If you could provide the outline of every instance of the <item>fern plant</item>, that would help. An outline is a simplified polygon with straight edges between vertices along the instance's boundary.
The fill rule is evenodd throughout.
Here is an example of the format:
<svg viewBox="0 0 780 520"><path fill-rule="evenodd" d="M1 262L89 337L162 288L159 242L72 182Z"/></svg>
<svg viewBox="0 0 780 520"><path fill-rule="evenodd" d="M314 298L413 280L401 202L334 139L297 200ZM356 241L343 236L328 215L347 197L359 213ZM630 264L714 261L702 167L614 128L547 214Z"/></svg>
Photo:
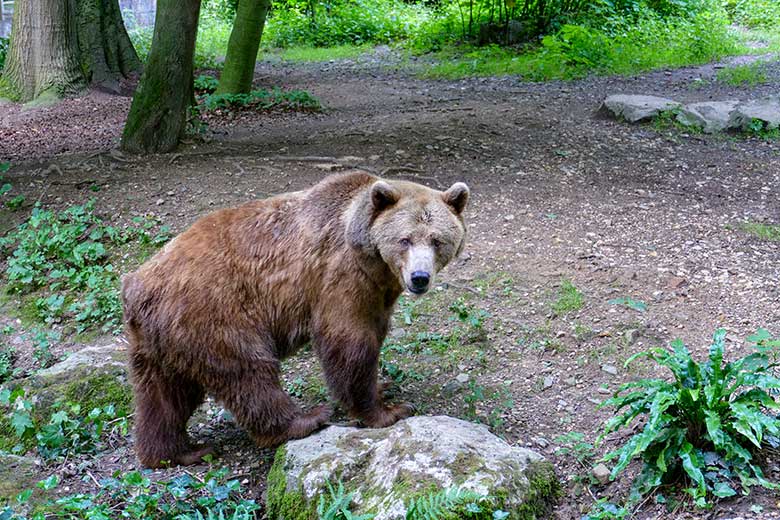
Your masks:
<svg viewBox="0 0 780 520"><path fill-rule="evenodd" d="M664 484L682 481L697 506L705 507L711 497L723 498L735 495L740 490L747 495L751 486L758 485L771 489L780 489L780 485L767 480L756 460L756 453L764 443L774 446L780 445L780 421L777 414L780 407L769 392L780 387L780 380L772 373L777 365L770 359L777 344L765 330L750 338L758 351L733 362L724 363L725 330L716 330L707 360L700 363L695 362L681 340L673 341L671 351L659 348L639 353L629 358L626 365L639 358L645 357L670 370L673 377L671 381L657 378L636 380L622 385L613 397L603 402L600 407L614 407L619 414L606 424L599 442L608 434L627 426L639 417L647 417L644 427L623 445L605 456L604 461L617 460L611 474L613 480L636 457L642 458L643 467L633 486L633 497L637 498Z"/></svg>
<svg viewBox="0 0 780 520"><path fill-rule="evenodd" d="M350 511L354 493L347 493L342 482L338 482L336 490L330 482L326 482L329 494L329 496L321 495L318 503L317 512L319 520L373 520L374 516L370 514L356 515Z"/></svg>
<svg viewBox="0 0 780 520"><path fill-rule="evenodd" d="M492 501L489 497L467 489L456 487L452 487L440 491L431 493L411 500L407 506L406 520L436 520L459 519L463 518L503 520L508 517L509 513L489 507Z"/></svg>

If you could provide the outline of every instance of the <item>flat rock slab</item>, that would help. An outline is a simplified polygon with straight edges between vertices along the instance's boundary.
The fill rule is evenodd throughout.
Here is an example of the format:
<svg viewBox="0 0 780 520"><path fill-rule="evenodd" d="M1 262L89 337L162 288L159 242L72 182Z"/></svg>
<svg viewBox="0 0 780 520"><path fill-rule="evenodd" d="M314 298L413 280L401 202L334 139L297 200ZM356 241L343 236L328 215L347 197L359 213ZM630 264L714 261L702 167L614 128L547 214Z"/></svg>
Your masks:
<svg viewBox="0 0 780 520"><path fill-rule="evenodd" d="M676 116L677 121L686 126L690 126L700 128L706 133L713 133L726 130L731 128L731 118L733 113L740 103L740 100L728 100L724 101L719 101L692 103L682 106L679 110Z"/></svg>
<svg viewBox="0 0 780 520"><path fill-rule="evenodd" d="M780 98L768 98L765 99L749 101L741 104L736 107L730 118L729 125L733 128L739 128L743 130L749 130L754 129L755 120L761 121L765 129L772 130L780 127Z"/></svg>
<svg viewBox="0 0 780 520"><path fill-rule="evenodd" d="M375 515L375 520L404 520L411 500L452 489L468 490L487 498L480 503L491 511L499 509L509 512L512 518L545 518L555 503L560 489L551 464L540 455L530 450L512 446L489 432L486 427L448 417L411 417L385 429L363 429L333 426L307 438L289 442L278 450L268 478L267 495L267 513L270 520L317 520L316 510L321 495L329 496L328 483L336 487L342 482L346 491L352 494L352 513L370 513Z"/></svg>
<svg viewBox="0 0 780 520"><path fill-rule="evenodd" d="M645 120L651 119L662 112L673 110L679 108L681 104L670 99L660 97L644 95L621 95L611 95L606 98L603 104L603 108L617 117L622 118L629 122L633 123Z"/></svg>

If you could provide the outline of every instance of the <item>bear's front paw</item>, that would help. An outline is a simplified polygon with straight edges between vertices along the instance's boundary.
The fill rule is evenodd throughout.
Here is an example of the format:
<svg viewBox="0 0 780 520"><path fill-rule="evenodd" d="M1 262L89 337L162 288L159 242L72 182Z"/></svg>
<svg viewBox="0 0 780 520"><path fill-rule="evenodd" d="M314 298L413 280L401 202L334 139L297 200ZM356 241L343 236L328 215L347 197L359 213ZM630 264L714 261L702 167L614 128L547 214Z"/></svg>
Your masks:
<svg viewBox="0 0 780 520"><path fill-rule="evenodd" d="M367 426L373 428L383 428L391 425L402 419L409 417L414 414L415 410L414 406L408 403L394 405L385 407L378 413L374 414L369 418L363 420L363 423Z"/></svg>

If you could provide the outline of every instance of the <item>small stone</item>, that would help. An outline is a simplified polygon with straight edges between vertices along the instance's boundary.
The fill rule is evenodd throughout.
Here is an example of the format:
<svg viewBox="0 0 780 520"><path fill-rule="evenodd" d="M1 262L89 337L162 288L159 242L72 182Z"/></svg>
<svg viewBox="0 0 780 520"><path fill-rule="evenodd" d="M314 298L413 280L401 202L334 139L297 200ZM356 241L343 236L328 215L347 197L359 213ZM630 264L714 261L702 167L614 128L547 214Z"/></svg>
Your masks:
<svg viewBox="0 0 780 520"><path fill-rule="evenodd" d="M548 376L544 378L543 383L543 389L548 389L552 387L554 383L554 381L553 377L549 376Z"/></svg>
<svg viewBox="0 0 780 520"><path fill-rule="evenodd" d="M406 335L406 331L405 329L400 327L396 327L391 330L390 334L392 338L401 338L405 336Z"/></svg>
<svg viewBox="0 0 780 520"><path fill-rule="evenodd" d="M156 205L160 206L160 205L164 204L165 200L161 198L156 200Z"/></svg>
<svg viewBox="0 0 780 520"><path fill-rule="evenodd" d="M167 194L169 196L174 196L175 194L175 192L173 191L168 191Z"/></svg>
<svg viewBox="0 0 780 520"><path fill-rule="evenodd" d="M539 446L543 449L547 447L550 444L548 440L543 437L535 437L533 440L535 444Z"/></svg>
<svg viewBox="0 0 780 520"><path fill-rule="evenodd" d="M564 380L565 383L569 386L575 386L577 382L576 383L576 378L572 377Z"/></svg>
<svg viewBox="0 0 780 520"><path fill-rule="evenodd" d="M611 375L617 375L618 371L617 367L613 365L608 364L604 364L601 368L602 371L607 373Z"/></svg>
<svg viewBox="0 0 780 520"><path fill-rule="evenodd" d="M624 332L624 337L627 345L631 345L635 344L638 339L640 334L638 329L629 329Z"/></svg>
<svg viewBox="0 0 780 520"><path fill-rule="evenodd" d="M456 376L455 380L460 383L463 384L467 383L471 377L467 374L465 373L461 373Z"/></svg>
<svg viewBox="0 0 780 520"><path fill-rule="evenodd" d="M662 98L654 96L636 95L611 95L606 98L602 107L615 116L622 118L631 123L640 121L650 119L663 112L679 108L681 104L670 99Z"/></svg>
<svg viewBox="0 0 780 520"><path fill-rule="evenodd" d="M370 155L369 157L369 161L374 162L378 161L381 157L380 155Z"/></svg>
<svg viewBox="0 0 780 520"><path fill-rule="evenodd" d="M592 472L593 477L597 480L600 484L605 485L610 482L610 477L611 473L608 467L604 463L600 463L593 467Z"/></svg>
<svg viewBox="0 0 780 520"><path fill-rule="evenodd" d="M609 388L605 387L601 386L603 387L599 387L597 390L598 393L604 395L608 395L612 394L612 392Z"/></svg>
<svg viewBox="0 0 780 520"><path fill-rule="evenodd" d="M440 395L445 398L450 398L460 392L463 387L463 384L456 380L451 380L442 386L440 391Z"/></svg>
<svg viewBox="0 0 780 520"><path fill-rule="evenodd" d="M515 219L515 215L511 214L504 216L504 220L508 222L511 221L512 221Z"/></svg>

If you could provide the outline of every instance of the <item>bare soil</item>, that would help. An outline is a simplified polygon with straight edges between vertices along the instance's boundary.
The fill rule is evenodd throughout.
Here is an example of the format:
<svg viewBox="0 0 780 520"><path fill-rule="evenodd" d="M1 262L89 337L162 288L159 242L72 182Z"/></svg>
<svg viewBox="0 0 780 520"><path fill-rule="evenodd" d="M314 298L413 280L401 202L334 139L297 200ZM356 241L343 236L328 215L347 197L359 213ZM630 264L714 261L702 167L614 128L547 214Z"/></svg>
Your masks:
<svg viewBox="0 0 780 520"><path fill-rule="evenodd" d="M778 93L780 64L771 64L771 82L752 88L729 87L715 82L716 66L656 72L637 77L593 78L575 82L525 83L511 77L439 81L422 80L387 66L386 50L365 58L318 64L260 63L256 75L257 86L307 90L323 101L323 113L234 113L210 118L208 134L192 138L174 154L133 157L114 151L131 98L95 93L48 108L27 111L16 105L0 105L0 159L14 163L5 180L25 195L29 205L16 212L3 212L2 232L24 217L33 201L58 208L96 196L98 211L121 223L135 215L153 213L178 230L216 208L309 186L333 171L354 167L443 189L456 181L468 182L474 196L466 214L470 236L465 255L443 273L438 289L427 299L402 304L392 341L407 349L392 360L410 376L396 387L396 397L418 404L424 413L478 417L511 442L535 448L553 460L566 487L556 518L577 519L601 496L617 501L628 492L629 473L606 485L581 486L589 473L571 456L556 455L558 435L581 431L591 443L609 414L595 405L622 382L650 372L623 367L623 361L633 353L680 338L701 358L716 327L728 330L728 358L748 352L744 339L761 326L780 334L780 243L757 239L739 228L746 221L780 224L780 142L724 135L710 136L613 121L598 114L601 101L611 93L653 94L685 101L756 97ZM232 465L254 495L261 496L272 452L255 448L245 435L211 406L193 421L194 436L217 443L222 463ZM757 489L748 496L722 502L703 513L684 503L671 511L649 499L637 514L638 518L780 518L780 494ZM451 351L431 351L417 333L448 333L461 326L448 306L459 299L488 314L482 333L472 330ZM111 451L67 474L72 490L86 486L79 479L88 469L95 478L136 467L128 438ZM306 405L323 398L317 368L308 352L291 361L287 382ZM558 315L551 310L563 280L571 280L584 296L583 308ZM487 390L470 412L466 400L476 387L452 383L460 373ZM623 296L647 303L645 313L608 302ZM768 457L765 468L774 480L780 478L780 461ZM501 405L501 388L507 388L514 404ZM67 343L59 351L75 350L82 345ZM626 437L611 436L605 449ZM763 513L751 512L751 505L761 505Z"/></svg>

